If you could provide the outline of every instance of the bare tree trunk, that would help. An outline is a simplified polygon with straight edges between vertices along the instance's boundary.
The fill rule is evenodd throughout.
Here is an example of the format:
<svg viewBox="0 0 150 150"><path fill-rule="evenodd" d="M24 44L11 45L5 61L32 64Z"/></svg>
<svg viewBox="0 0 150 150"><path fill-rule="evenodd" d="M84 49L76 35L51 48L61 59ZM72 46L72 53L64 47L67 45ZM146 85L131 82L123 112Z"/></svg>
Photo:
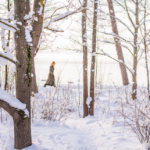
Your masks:
<svg viewBox="0 0 150 150"><path fill-rule="evenodd" d="M139 10L138 6L139 4L138 0L136 0L135 11L135 24L136 26L134 28L134 34L135 32L134 37L134 41L133 56L133 65L134 73L132 75L132 80L133 84L132 89L132 99L135 100L137 99L137 78L136 80L137 76L137 57L138 49L137 45L138 37L139 21Z"/></svg>
<svg viewBox="0 0 150 150"><path fill-rule="evenodd" d="M32 79L31 92L38 93L38 88L36 78L35 65L34 57L31 64L32 66L32 71L31 71L33 75Z"/></svg>
<svg viewBox="0 0 150 150"><path fill-rule="evenodd" d="M8 65L5 65L5 79L4 90L6 91L8 88Z"/></svg>
<svg viewBox="0 0 150 150"><path fill-rule="evenodd" d="M44 3L44 0L34 0L33 9L34 13L35 11L35 16L37 19L37 21L34 21L33 26L32 36L33 42L32 42L33 44L31 48L32 50L32 54L35 56L37 54L37 50L39 42L40 39L43 26L43 22L44 12L45 4L47 3ZM33 75L32 81L33 80L31 88L31 92L37 93L38 91L37 83L36 79L35 64L35 62L33 58L32 67L32 71L31 71ZM41 9L41 5L43 9L42 10L41 14L39 14L39 10Z"/></svg>
<svg viewBox="0 0 150 150"><path fill-rule="evenodd" d="M5 91L9 88L8 79L9 72L8 71L8 65L5 65L5 86L4 87ZM8 38L7 47L9 47L10 43L10 29L8 32ZM8 11L10 11L9 5L8 7ZM9 4L9 0L8 0L8 4Z"/></svg>
<svg viewBox="0 0 150 150"><path fill-rule="evenodd" d="M14 119L14 121L15 147L17 149L22 149L32 144L31 135L31 122L30 103L30 96L31 76L31 63L33 58L30 46L28 44L26 41L25 37L25 28L26 24L24 20L24 17L26 13L26 9L24 8L27 8L26 3L26 1L18 0L14 0L14 4L15 8L14 13L15 11L15 18L18 22L22 22L22 26L19 26L18 24L19 31L16 31L15 34L16 55L16 59L20 62L21 66L16 68L16 96L21 102L25 103L29 112L29 117L25 119L22 118L21 121L20 121L16 123Z"/></svg>
<svg viewBox="0 0 150 150"><path fill-rule="evenodd" d="M147 76L147 85L148 97L150 100L150 96L149 83L149 74L148 61L147 53L148 53L146 41L147 32L146 25L147 9L147 0L145 0L144 11L144 45L145 57L145 61Z"/></svg>
<svg viewBox="0 0 150 150"><path fill-rule="evenodd" d="M82 36L83 52L83 117L89 116L88 115L88 107L86 103L88 96L88 56L87 49L88 51L87 44L87 38L86 23L86 14L87 0L84 0L83 2L83 6L84 10L82 12Z"/></svg>
<svg viewBox="0 0 150 150"><path fill-rule="evenodd" d="M30 0L26 0L26 10L25 11L27 12L25 12L27 15L30 11Z"/></svg>
<svg viewBox="0 0 150 150"><path fill-rule="evenodd" d="M31 72L33 76L32 77L31 92L32 94L32 92L37 93L38 93L38 88L36 78L35 65L34 58L32 59L31 68ZM27 15L30 11L30 0L26 0L26 13ZM36 46L32 46L31 48L33 57L35 56L35 54ZM36 3L37 5L39 2L39 0L35 0L34 3L34 7ZM37 33L42 31L38 31L38 28L36 32L37 32ZM34 13L36 11L37 13L37 10L34 9ZM35 36L34 36L32 40L34 40ZM34 25L33 28L35 28ZM35 6L34 8L36 8ZM37 17L36 15L35 17ZM40 26L39 24L38 26ZM39 12L39 9L38 10Z"/></svg>
<svg viewBox="0 0 150 150"><path fill-rule="evenodd" d="M118 59L122 61L123 62L124 62L124 58L123 54L120 40L117 36L119 35L118 31L117 24L115 17L115 11L114 9L112 0L107 0L109 12L111 21L112 30L113 32L116 36L114 36L114 40L116 48ZM123 85L128 85L129 83L127 72L126 67L121 63L119 63L120 68L121 72L122 79Z"/></svg>
<svg viewBox="0 0 150 150"><path fill-rule="evenodd" d="M96 58L95 60L96 54L96 36L97 30L96 32L97 26L97 12L98 4L97 0L94 0L94 9L93 22L93 26L92 41L92 56L91 65L91 69L90 84L90 96L92 99L90 103L89 113L90 115L94 115L94 96L95 92L94 94L95 89L94 85L95 81L95 62Z"/></svg>
<svg viewBox="0 0 150 150"><path fill-rule="evenodd" d="M8 88L8 65L5 65L5 79L4 90L6 91ZM10 29L8 32L8 38L7 47L9 47L9 46L10 42L9 44L10 38ZM9 13L10 10L10 0L8 0L7 7Z"/></svg>
<svg viewBox="0 0 150 150"><path fill-rule="evenodd" d="M98 79L98 55L96 55L96 60L95 69L96 67L95 72L95 87L97 87Z"/></svg>
<svg viewBox="0 0 150 150"><path fill-rule="evenodd" d="M14 124L15 138L14 136L15 140L15 148L20 149L30 146L32 144L31 137L31 130L30 126L31 122L30 123L29 118L28 120L27 118L23 120L18 122L19 121L15 122L14 120Z"/></svg>

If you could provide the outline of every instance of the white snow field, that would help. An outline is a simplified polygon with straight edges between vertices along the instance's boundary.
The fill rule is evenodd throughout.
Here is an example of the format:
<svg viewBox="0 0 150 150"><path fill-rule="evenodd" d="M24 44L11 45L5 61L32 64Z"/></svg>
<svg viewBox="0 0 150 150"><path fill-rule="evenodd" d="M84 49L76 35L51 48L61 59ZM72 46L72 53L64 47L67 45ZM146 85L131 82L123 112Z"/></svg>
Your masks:
<svg viewBox="0 0 150 150"><path fill-rule="evenodd" d="M78 87L73 85L69 87L64 86L60 86L59 89L48 87L39 87L39 93L35 95L32 99L32 129L33 145L23 150L87 150L145 150L147 149L142 147L137 137L133 132L126 124L123 118L119 113L121 109L119 104L120 98L117 97L117 93L115 88L109 87L101 89L96 90L97 94L95 104L95 115L82 118L82 100L78 110L78 105L79 101L76 101L78 91ZM2 117L3 122L0 123L0 150L14 150L13 135L13 121L3 110L2 114L3 118ZM80 92L82 95L82 86L80 86ZM68 91L65 94L64 91ZM130 109L127 110L129 113ZM122 98L124 95L122 93ZM123 86L120 91L123 89ZM66 100L63 98L66 97ZM67 93L69 93L68 97ZM126 88L129 89L129 87Z"/></svg>
<svg viewBox="0 0 150 150"><path fill-rule="evenodd" d="M150 114L150 103L146 96L145 87L139 87L138 94L138 100L136 104L130 98L131 90L131 85L125 87L121 87L121 78L119 73L118 64L106 61L99 62L99 83L95 91L95 112L94 116L89 116L85 118L82 117L83 106L82 105L82 64L82 53L76 53L75 54L69 53L66 54L62 53L57 54L45 52L40 52L36 57L36 67L37 79L39 87L39 93L32 97L31 101L32 107L31 111L32 115L32 135L33 145L23 150L147 150L150 146L146 140L141 144L138 136L141 137L138 131L138 129L135 123L136 113L138 111L139 124L150 126L149 125L150 120L148 115L143 117L144 114ZM4 110L0 109L0 150L14 150L13 120L11 118ZM44 88L43 86L48 74L51 61L56 61L55 71L55 75L57 83L57 88L49 87ZM139 85L145 85L142 83L146 83L146 79L140 77L144 75L143 68L138 69L138 81ZM141 108L134 111L136 107Z"/></svg>

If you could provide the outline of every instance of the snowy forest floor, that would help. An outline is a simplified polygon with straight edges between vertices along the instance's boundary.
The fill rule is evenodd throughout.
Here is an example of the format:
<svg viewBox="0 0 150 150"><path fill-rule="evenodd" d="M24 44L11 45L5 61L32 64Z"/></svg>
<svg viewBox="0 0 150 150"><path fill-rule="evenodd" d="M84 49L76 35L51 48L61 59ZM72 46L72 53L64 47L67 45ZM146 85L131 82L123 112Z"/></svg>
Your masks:
<svg viewBox="0 0 150 150"><path fill-rule="evenodd" d="M73 85L69 86L62 85L57 88L45 87L39 87L39 93L32 97L32 129L33 145L23 150L89 150L142 150L140 149L146 150L146 143L142 149L142 147L137 136L133 131L133 129L127 125L130 121L123 119L125 118L122 113L123 111L122 106L127 111L124 115L131 115L134 121L134 114L132 114L133 103L130 99L130 92L131 88L130 86L126 87L99 87L96 89L95 108L95 115L82 118L82 87L78 85L77 86ZM0 113L1 117L0 128L0 150L14 150L13 127L13 122L9 115L6 112L2 111ZM144 92L145 88L140 88L139 93L142 102L144 98ZM132 121L133 126L136 131L136 125ZM147 106L149 105L145 102Z"/></svg>

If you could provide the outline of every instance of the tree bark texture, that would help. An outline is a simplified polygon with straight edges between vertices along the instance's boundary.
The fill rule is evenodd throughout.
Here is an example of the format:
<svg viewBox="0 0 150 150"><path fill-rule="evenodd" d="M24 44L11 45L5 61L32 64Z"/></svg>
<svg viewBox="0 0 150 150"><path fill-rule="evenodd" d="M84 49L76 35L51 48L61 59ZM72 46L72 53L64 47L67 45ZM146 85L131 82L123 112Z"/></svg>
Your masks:
<svg viewBox="0 0 150 150"><path fill-rule="evenodd" d="M115 17L115 11L114 9L112 0L107 0L109 12L111 22L112 30L113 32L116 36L114 36L114 40L116 48L118 59L122 61L124 64L124 61L125 63L123 54L122 49L120 39L117 37L119 35L118 31L117 24ZM121 73L123 85L128 85L129 83L127 72L126 67L121 63L119 63Z"/></svg>
<svg viewBox="0 0 150 150"><path fill-rule="evenodd" d="M135 32L133 39L134 37L134 41L133 56L133 65L134 73L132 75L132 84L133 82L132 89L132 99L135 100L137 99L137 61L138 47L137 43L138 41L138 37L139 21L139 10L138 5L139 7L139 2L140 1L136 0L135 9L135 24L136 26L134 28L134 34Z"/></svg>
<svg viewBox="0 0 150 150"><path fill-rule="evenodd" d="M5 65L5 81L4 90L6 91L8 88L8 65ZM7 47L9 47L10 43L10 29L8 32L8 38ZM8 0L7 7L9 13L10 10L10 0Z"/></svg>
<svg viewBox="0 0 150 150"><path fill-rule="evenodd" d="M16 54L16 58L20 63L21 66L20 67L16 67L16 97L22 102L26 104L27 109L29 112L29 117L25 119L22 118L19 122L15 123L17 122L14 120L15 148L18 149L22 149L32 144L31 135L31 123L30 104L30 97L31 73L31 64L33 57L32 58L32 53L30 47L26 41L25 36L25 30L26 22L24 21L24 17L26 14L26 10L27 6L26 5L26 1L22 0L14 0L14 4L15 8L14 12L15 16L15 20L22 23L22 26L18 25L19 30L15 32L15 38Z"/></svg>
<svg viewBox="0 0 150 150"><path fill-rule="evenodd" d="M33 57L31 65L33 65L31 67L31 71L33 75L32 80L31 89L31 93L34 92L34 93L38 93L38 89L36 77L35 66L35 64L34 57Z"/></svg>
<svg viewBox="0 0 150 150"><path fill-rule="evenodd" d="M90 96L92 99L90 103L89 113L90 115L94 115L94 96L95 92L94 94L95 88L94 90L95 86L94 84L95 82L95 71L96 55L96 36L97 30L96 32L97 28L97 12L98 4L97 0L94 0L94 7L93 22L93 26L92 41L92 52L91 67L90 82Z"/></svg>
<svg viewBox="0 0 150 150"><path fill-rule="evenodd" d="M15 141L15 147L16 149L20 149L30 146L32 144L31 139L31 131L30 124L31 124L29 119L28 120L27 118L23 120L22 118L18 123L18 120L14 120L14 125L15 137L13 138L17 139Z"/></svg>
<svg viewBox="0 0 150 150"><path fill-rule="evenodd" d="M35 14L34 18L38 18L36 19L34 19L33 25L33 29L31 34L32 36L32 40L33 40L32 42L33 46L31 47L32 51L33 57L35 57L38 51L38 49L40 45L40 39L42 31L43 25L44 10L45 6L44 0L34 0L33 10L35 13ZM38 91L37 83L36 78L35 65L34 58L32 64L32 69L31 71L33 75L32 81L33 80L31 88L31 92L37 93ZM42 9L43 8L41 12L40 11L42 5Z"/></svg>
<svg viewBox="0 0 150 150"><path fill-rule="evenodd" d="M8 88L8 65L5 65L5 81L4 90L6 91Z"/></svg>
<svg viewBox="0 0 150 150"><path fill-rule="evenodd" d="M149 78L149 71L148 58L147 53L148 55L148 50L146 41L147 37L146 39L147 35L146 21L147 15L147 0L145 0L145 4L144 7L145 5L144 10L144 45L145 57L145 61L147 76L147 85L148 97L150 100L150 91L149 86L150 84L149 81L150 83Z"/></svg>
<svg viewBox="0 0 150 150"><path fill-rule="evenodd" d="M82 12L82 36L83 52L83 117L89 116L88 115L88 107L86 103L88 96L88 56L87 49L88 51L87 44L87 38L86 23L86 9L85 9L87 6L87 0L84 0L83 3L83 8L84 8Z"/></svg>

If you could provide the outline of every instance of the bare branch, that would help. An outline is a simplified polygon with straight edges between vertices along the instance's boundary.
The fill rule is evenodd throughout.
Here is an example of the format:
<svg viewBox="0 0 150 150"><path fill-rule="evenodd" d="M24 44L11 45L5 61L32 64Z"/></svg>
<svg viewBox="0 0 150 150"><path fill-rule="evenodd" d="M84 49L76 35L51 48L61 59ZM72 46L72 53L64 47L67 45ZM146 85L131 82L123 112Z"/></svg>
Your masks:
<svg viewBox="0 0 150 150"><path fill-rule="evenodd" d="M18 110L12 107L6 102L0 99L0 107L1 107L6 111L12 116L14 120L18 120L18 122L21 118L21 117L18 112Z"/></svg>
<svg viewBox="0 0 150 150"><path fill-rule="evenodd" d="M118 45L123 47L127 49L131 54L132 55L133 55L132 51L125 45L121 45L123 44L119 45L118 43ZM117 44L115 42L107 41L98 40L101 42L112 44Z"/></svg>
<svg viewBox="0 0 150 150"><path fill-rule="evenodd" d="M119 2L117 1L119 0L114 0L115 2L125 10L127 9ZM130 8L130 11L128 7L128 12L129 10L132 14L136 15L135 14Z"/></svg>
<svg viewBox="0 0 150 150"><path fill-rule="evenodd" d="M18 66L20 66L20 65L19 61L15 60L12 59L8 57L1 53L0 52L0 57L1 57L13 63Z"/></svg>
<svg viewBox="0 0 150 150"><path fill-rule="evenodd" d="M48 27L46 27L44 28L53 32L64 32L64 30L57 29Z"/></svg>
<svg viewBox="0 0 150 150"><path fill-rule="evenodd" d="M101 53L97 52L95 53L101 55L106 56L114 60L119 63L121 63L129 70L131 74L135 74L134 73L126 64L119 60L118 60L106 53L102 50L100 50L104 53Z"/></svg>
<svg viewBox="0 0 150 150"><path fill-rule="evenodd" d="M99 32L104 34L113 36L118 38L119 39L124 41L128 43L133 47L134 47L132 43L129 41L118 35L117 35L114 33L103 32L99 31Z"/></svg>
<svg viewBox="0 0 150 150"><path fill-rule="evenodd" d="M126 10L127 14L128 17L130 21L134 28L135 28L135 24L134 24L132 19L131 18L130 14L129 13L128 7L126 1L127 0L124 0Z"/></svg>
<svg viewBox="0 0 150 150"><path fill-rule="evenodd" d="M61 9L65 8L65 6L58 8L55 10L54 11L51 16L46 18L47 19L52 19L52 18L57 11Z"/></svg>
<svg viewBox="0 0 150 150"><path fill-rule="evenodd" d="M58 16L59 17L55 17L55 18L50 20L49 23L44 27L48 27L51 23L56 22L68 17L68 16L72 15L76 13L78 13L82 11L81 7L82 8L81 6L79 9L78 7L78 9L74 11L70 11Z"/></svg>
<svg viewBox="0 0 150 150"><path fill-rule="evenodd" d="M15 30L15 31L18 30L15 26L14 28L14 25L8 22L2 18L0 18L0 23L1 23Z"/></svg>
<svg viewBox="0 0 150 150"><path fill-rule="evenodd" d="M111 16L114 18L127 28L134 37L134 34L130 28L130 27L127 26L123 21L118 18L113 16L112 14ZM99 9L100 11L101 12L107 15L108 16L110 16L109 14L104 12L103 10Z"/></svg>

